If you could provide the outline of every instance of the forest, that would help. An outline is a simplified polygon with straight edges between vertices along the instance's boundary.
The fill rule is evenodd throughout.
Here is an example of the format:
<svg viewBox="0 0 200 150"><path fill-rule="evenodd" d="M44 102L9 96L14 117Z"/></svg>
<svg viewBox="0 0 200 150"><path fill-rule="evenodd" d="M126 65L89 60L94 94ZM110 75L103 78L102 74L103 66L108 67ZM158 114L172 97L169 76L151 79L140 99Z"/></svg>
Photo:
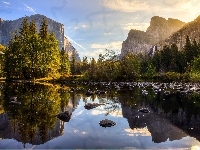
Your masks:
<svg viewBox="0 0 200 150"><path fill-rule="evenodd" d="M108 82L117 81L162 81L166 82L179 81L187 82L189 81L198 82L200 79L200 42L190 38L188 35L185 39L185 44L182 50L178 50L177 44L165 45L160 51L155 51L154 55L144 54L138 54L136 55L131 53L123 57L116 55L114 51L106 49L106 54L99 54L97 61L93 58L89 59L85 56L81 61L77 61L74 52L70 59L65 49L59 50L59 43L56 39L53 33L48 33L48 24L44 18L38 33L34 19L29 23L27 19L24 19L20 29L13 33L12 38L7 47L0 45L0 77L7 80L16 79L37 79L46 78L56 80L68 80L91 81L110 81Z"/></svg>

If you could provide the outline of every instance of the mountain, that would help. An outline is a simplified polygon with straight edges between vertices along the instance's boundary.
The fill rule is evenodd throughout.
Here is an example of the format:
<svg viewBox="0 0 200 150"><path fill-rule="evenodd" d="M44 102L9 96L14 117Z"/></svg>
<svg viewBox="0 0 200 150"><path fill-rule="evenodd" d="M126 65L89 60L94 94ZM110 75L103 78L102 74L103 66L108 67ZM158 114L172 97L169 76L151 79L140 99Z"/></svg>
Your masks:
<svg viewBox="0 0 200 150"><path fill-rule="evenodd" d="M161 47L165 44L169 45L170 44L174 43L177 44L177 45L180 51L182 49L185 43L186 36L188 35L193 42L194 38L198 43L200 40L200 16L198 16L195 20L190 22L186 24L180 29L172 34L166 39L162 41L161 41L157 44L160 48Z"/></svg>
<svg viewBox="0 0 200 150"><path fill-rule="evenodd" d="M128 34L128 36L126 40L122 43L121 55L122 57L126 55L127 53L131 52L135 54L141 53L145 53L149 52L151 48L159 42L162 41L167 38L175 32L180 29L185 25L185 23L177 19L170 18L166 19L162 17L156 16L155 16L151 18L150 25L147 29L146 32L132 29Z"/></svg>
<svg viewBox="0 0 200 150"><path fill-rule="evenodd" d="M64 31L64 25L51 19L46 17L46 16L38 14L35 15L22 17L16 20L4 20L0 18L0 44L7 46L9 41L10 41L12 34L15 31L20 29L22 21L26 18L27 18L29 22L32 20L34 20L36 24L37 28L38 32L39 31L41 22L42 22L43 18L45 18L47 22L48 26L48 30L49 32L53 32L56 38L59 42L59 49L61 50L63 46L67 53L68 52L69 52L69 56L72 52L72 51L76 51L77 55L77 59L80 59L78 53L72 45L65 36Z"/></svg>

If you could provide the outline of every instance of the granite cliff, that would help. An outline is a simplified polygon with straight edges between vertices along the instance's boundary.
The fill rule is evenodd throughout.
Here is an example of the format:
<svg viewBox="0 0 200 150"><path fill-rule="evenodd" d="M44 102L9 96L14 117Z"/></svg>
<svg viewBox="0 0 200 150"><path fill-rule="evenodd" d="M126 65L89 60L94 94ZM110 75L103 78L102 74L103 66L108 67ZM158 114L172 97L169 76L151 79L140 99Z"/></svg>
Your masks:
<svg viewBox="0 0 200 150"><path fill-rule="evenodd" d="M166 39L164 41L160 41L158 44L159 47L163 46L163 44L167 44L168 45L173 43L177 44L177 45L180 51L182 49L185 43L186 36L188 35L193 42L194 38L198 43L200 40L200 16L198 16L195 20L188 23L183 26L182 28L175 32Z"/></svg>
<svg viewBox="0 0 200 150"><path fill-rule="evenodd" d="M168 18L168 19L163 18L158 16L155 16L151 18L150 25L147 29L146 32L132 29L128 34L128 36L126 40L122 43L121 56L125 56L127 53L131 52L135 54L142 53L148 53L152 47L161 41L163 41L166 39L175 32L180 29L185 25L185 23L177 19Z"/></svg>
<svg viewBox="0 0 200 150"><path fill-rule="evenodd" d="M29 22L32 20L34 20L36 24L37 28L38 32L39 31L41 22L42 22L43 18L47 19L48 29L49 32L53 32L56 38L59 42L59 49L62 49L64 46L65 51L70 53L69 54L69 55L74 51L77 55L77 59L80 59L78 54L76 50L72 45L67 38L64 33L64 25L51 19L46 17L46 16L38 14L37 14L28 17L28 16L20 18L16 20L4 20L0 18L0 44L4 45L4 46L8 45L8 43L10 40L13 32L19 29L21 26L22 21L26 18L27 18Z"/></svg>

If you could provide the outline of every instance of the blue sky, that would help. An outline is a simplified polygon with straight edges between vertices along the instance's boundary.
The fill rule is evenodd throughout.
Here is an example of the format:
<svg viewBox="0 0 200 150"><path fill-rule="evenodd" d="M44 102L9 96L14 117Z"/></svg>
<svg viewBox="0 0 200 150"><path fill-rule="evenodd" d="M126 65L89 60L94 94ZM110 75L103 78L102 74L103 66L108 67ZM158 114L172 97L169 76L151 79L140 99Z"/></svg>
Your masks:
<svg viewBox="0 0 200 150"><path fill-rule="evenodd" d="M44 15L65 25L65 33L69 38L74 47L76 48L79 53L81 58L84 56L93 57L97 58L99 53L104 53L106 48L111 49L116 51L116 53L120 53L121 47L122 42L127 38L128 33L130 29L137 29L145 31L149 25L151 17L156 16L160 16L166 18L175 18L185 22L188 22L193 20L200 15L200 0L161 0L157 1L153 0L42 0L38 1L26 0L0 0L0 18L7 20L13 20L17 19L26 15L29 16L35 14L40 14Z"/></svg>

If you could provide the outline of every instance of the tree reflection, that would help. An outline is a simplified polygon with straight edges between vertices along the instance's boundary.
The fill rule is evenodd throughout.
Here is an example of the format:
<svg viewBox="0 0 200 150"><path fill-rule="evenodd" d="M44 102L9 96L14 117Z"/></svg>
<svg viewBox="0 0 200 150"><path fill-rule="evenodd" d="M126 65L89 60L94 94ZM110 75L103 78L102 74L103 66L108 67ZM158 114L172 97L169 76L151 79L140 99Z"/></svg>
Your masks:
<svg viewBox="0 0 200 150"><path fill-rule="evenodd" d="M20 141L25 144L28 143L32 143L37 140L38 142L38 136L40 139L40 143L45 143L47 140L49 132L52 132L55 126L56 122L60 121L55 117L60 111L64 111L64 108L68 105L69 99L69 93L62 91L60 94L58 91L60 87L54 85L46 86L38 84L34 85L32 84L10 83L11 84L6 84L4 92L4 104L3 104L5 111L9 116L13 131L19 133L20 137ZM11 96L16 96L18 102L21 102L21 104L13 104L9 103Z"/></svg>

